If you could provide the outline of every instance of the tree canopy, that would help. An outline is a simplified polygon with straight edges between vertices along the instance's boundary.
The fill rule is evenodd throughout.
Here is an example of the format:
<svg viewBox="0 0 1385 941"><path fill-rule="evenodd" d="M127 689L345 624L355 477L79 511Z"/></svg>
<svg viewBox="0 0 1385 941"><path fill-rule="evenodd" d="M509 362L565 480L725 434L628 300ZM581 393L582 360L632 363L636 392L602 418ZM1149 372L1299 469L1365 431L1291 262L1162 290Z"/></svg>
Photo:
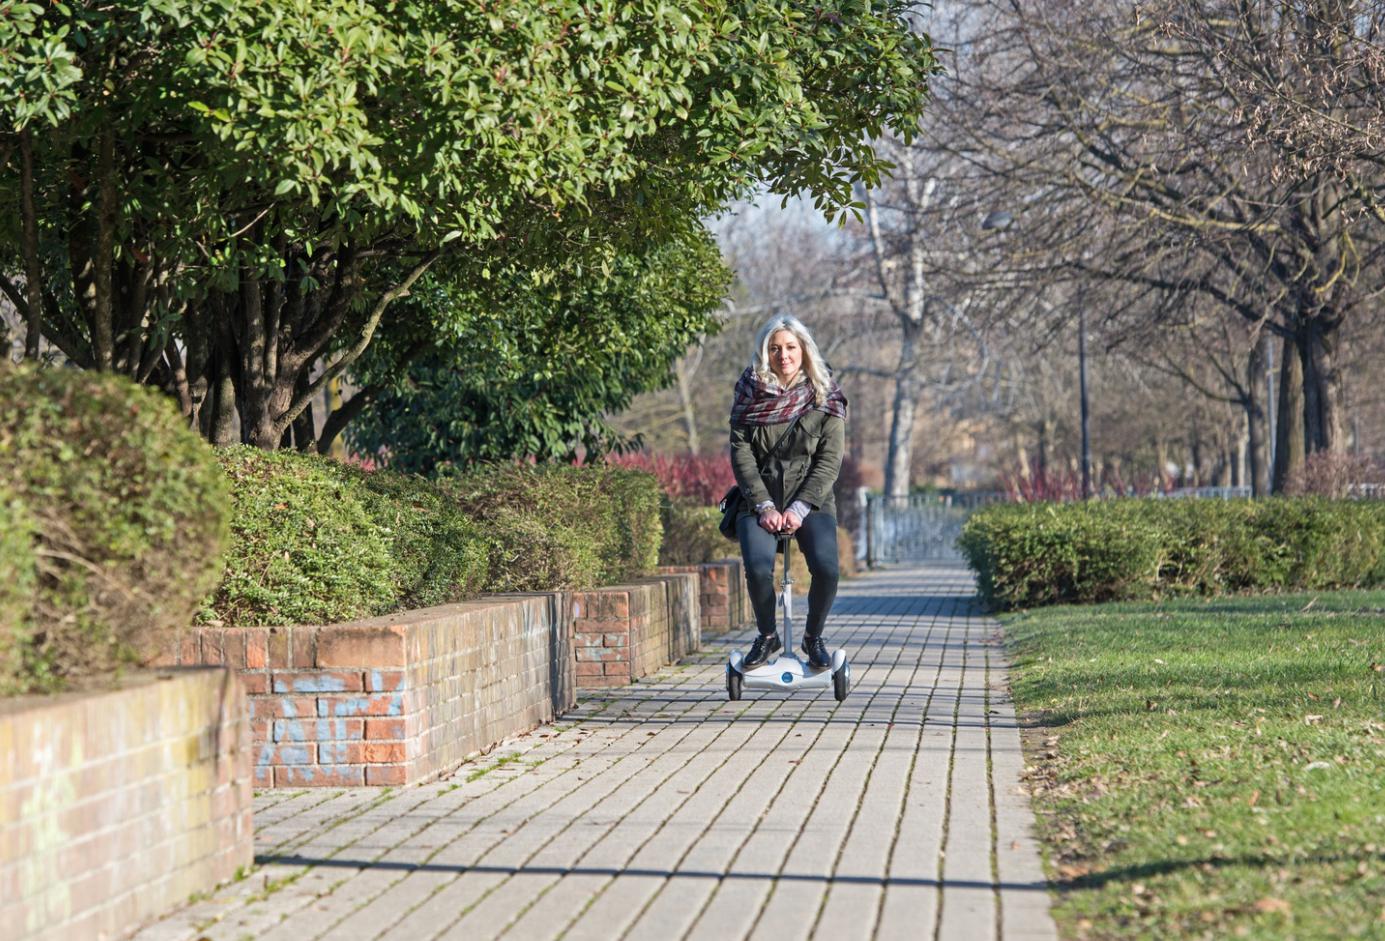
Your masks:
<svg viewBox="0 0 1385 941"><path fill-rule="evenodd" d="M668 385L672 365L692 341L719 328L716 313L731 278L712 239L700 228L641 254L622 254L601 278L566 272L538 286L525 278L508 282L501 301L461 290L456 284L431 280L398 305L398 328L387 332L355 366L352 377L363 386L352 400L362 404L361 416L348 426L347 437L358 452L380 456L396 469L432 474L478 462L521 456L543 460L572 458L579 446L588 455L634 443L611 430L602 416L623 409L636 394Z"/></svg>
<svg viewBox="0 0 1385 941"><path fill-rule="evenodd" d="M908 137L920 117L934 63L927 37L909 28L907 4L893 0L854 0L831 10L765 0L688 5L652 0L541 0L507 4L454 0L320 0L265 4L245 0L117 1L102 6L11 3L0 14L0 174L0 286L28 323L34 356L40 335L77 366L121 371L176 392L187 417L213 439L276 447L319 390L365 354L393 304L430 271L435 283L488 293L488 283L548 277L565 265L591 273L627 251L676 237L692 219L759 185L782 195L807 190L825 213L847 209L853 181L876 182L884 166L869 140L887 129Z"/></svg>

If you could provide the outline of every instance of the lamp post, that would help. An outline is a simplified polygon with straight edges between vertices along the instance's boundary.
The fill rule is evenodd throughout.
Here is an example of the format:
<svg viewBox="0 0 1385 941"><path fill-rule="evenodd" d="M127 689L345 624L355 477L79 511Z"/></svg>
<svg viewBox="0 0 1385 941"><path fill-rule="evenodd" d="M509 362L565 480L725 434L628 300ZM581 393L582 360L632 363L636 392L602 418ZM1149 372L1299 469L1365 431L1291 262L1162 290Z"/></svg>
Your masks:
<svg viewBox="0 0 1385 941"><path fill-rule="evenodd" d="M1079 304L1078 312L1079 328L1078 345L1082 491L1082 497L1085 501L1092 496L1088 385L1086 347L1086 326L1085 305ZM982 222L983 230L1007 230L1014 220L1013 214L1005 210L994 210L987 213ZM1040 297L1039 301L1051 310L1051 306Z"/></svg>
<svg viewBox="0 0 1385 941"><path fill-rule="evenodd" d="M1092 496L1088 388L1086 357L1086 327L1085 304L1079 303L1078 315L1079 319L1079 384L1080 406L1082 481L1082 496L1085 501Z"/></svg>

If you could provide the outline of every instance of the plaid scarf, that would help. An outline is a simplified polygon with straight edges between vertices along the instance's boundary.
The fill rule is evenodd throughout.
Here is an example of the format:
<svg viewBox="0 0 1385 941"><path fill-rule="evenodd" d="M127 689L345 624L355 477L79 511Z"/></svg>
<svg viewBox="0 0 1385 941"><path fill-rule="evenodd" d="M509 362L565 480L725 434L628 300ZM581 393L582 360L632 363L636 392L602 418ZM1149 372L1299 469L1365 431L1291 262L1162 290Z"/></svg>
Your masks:
<svg viewBox="0 0 1385 941"><path fill-rule="evenodd" d="M815 405L813 385L805 379L786 390L774 383L761 380L751 367L747 367L736 383L730 418L731 425L764 425L779 424L790 421L812 409L817 408L845 420L848 401L836 381L832 379L826 402L821 406Z"/></svg>

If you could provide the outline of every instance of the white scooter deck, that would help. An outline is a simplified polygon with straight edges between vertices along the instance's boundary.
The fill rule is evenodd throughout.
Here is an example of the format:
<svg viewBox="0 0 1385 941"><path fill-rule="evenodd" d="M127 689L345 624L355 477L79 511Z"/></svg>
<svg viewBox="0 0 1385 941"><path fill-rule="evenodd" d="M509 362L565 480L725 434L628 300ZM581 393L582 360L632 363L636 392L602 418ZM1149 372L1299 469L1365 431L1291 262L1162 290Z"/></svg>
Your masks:
<svg viewBox="0 0 1385 941"><path fill-rule="evenodd" d="M779 654L776 660L747 671L742 668L743 654L738 650L730 652L728 668L741 674L744 687L748 689L778 689L787 690L831 688L833 684L833 674L844 669L848 678L850 674L845 652L838 649L832 652L831 666L817 671L797 656L786 652Z"/></svg>

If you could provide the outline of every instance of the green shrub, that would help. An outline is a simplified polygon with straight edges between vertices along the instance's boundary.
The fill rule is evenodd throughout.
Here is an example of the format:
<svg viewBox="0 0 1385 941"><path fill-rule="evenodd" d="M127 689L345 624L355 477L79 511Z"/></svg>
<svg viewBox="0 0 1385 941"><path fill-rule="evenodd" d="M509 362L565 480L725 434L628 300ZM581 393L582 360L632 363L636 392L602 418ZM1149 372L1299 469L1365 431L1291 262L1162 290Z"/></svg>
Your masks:
<svg viewBox="0 0 1385 941"><path fill-rule="evenodd" d="M1140 596L1155 583L1159 566L1159 542L1156 532L1124 513L1094 513L1095 504L1008 504L989 507L973 516L964 528L959 545L978 575L979 590L992 604L1033 606L1061 601L1101 601Z"/></svg>
<svg viewBox="0 0 1385 941"><path fill-rule="evenodd" d="M108 675L125 664L138 663L167 649L173 633L189 625L201 599L215 583L227 521L227 486L209 447L191 431L165 396L114 375L59 369L14 368L0 372L0 484L9 488L32 514L36 574L26 636L20 638L24 671L9 687L41 691Z"/></svg>
<svg viewBox="0 0 1385 941"><path fill-rule="evenodd" d="M222 450L218 455L230 481L234 509L223 577L203 618L238 625L262 624L331 623L371 615L386 609L397 596L388 536L369 511L359 478L337 462L290 452L267 452L243 445Z"/></svg>
<svg viewBox="0 0 1385 941"><path fill-rule="evenodd" d="M435 484L423 478L384 470L364 475L365 488L374 497L367 506L376 522L386 527L391 537L391 555L396 571L397 607L416 608L452 602L477 595L482 589L489 562L487 543L481 528L461 511Z"/></svg>
<svg viewBox="0 0 1385 941"><path fill-rule="evenodd" d="M698 564L739 554L739 546L723 537L718 528L722 512L713 506L664 499L661 505L663 536L659 552L659 564L664 565L683 565Z"/></svg>
<svg viewBox="0 0 1385 941"><path fill-rule="evenodd" d="M604 571L610 582L614 583L652 573L659 563L659 548L663 539L663 523L660 511L662 493L656 477L648 472L600 464L570 469L578 478L594 479L595 497L610 508L611 537L603 553Z"/></svg>
<svg viewBox="0 0 1385 941"><path fill-rule="evenodd" d="M34 526L32 518L18 497L4 483L0 481L0 696L23 691L29 685L25 681L24 659L33 642L31 616L36 580L36 557L34 551Z"/></svg>
<svg viewBox="0 0 1385 941"><path fill-rule="evenodd" d="M1182 593L1213 595L1231 592L1347 588L1385 584L1385 504L1378 501L1337 501L1308 497L1249 501L1136 499L1064 504L1009 504L987 507L970 517L958 544L977 575L981 595L995 608L1028 607L1054 603L1149 598Z"/></svg>
<svg viewBox="0 0 1385 941"><path fill-rule="evenodd" d="M475 526L428 481L382 471L369 474L326 458L286 451L266 452L246 446L221 450L219 458L232 484L234 510L224 575L202 618L237 625L341 622L407 608L446 603L476 594L488 565L486 545Z"/></svg>
<svg viewBox="0 0 1385 941"><path fill-rule="evenodd" d="M485 589L492 591L527 591L594 587L649 573L657 565L662 529L658 510L659 490L653 475L611 466L516 465L484 467L444 482L443 489L467 515L483 524L491 547L490 568Z"/></svg>

